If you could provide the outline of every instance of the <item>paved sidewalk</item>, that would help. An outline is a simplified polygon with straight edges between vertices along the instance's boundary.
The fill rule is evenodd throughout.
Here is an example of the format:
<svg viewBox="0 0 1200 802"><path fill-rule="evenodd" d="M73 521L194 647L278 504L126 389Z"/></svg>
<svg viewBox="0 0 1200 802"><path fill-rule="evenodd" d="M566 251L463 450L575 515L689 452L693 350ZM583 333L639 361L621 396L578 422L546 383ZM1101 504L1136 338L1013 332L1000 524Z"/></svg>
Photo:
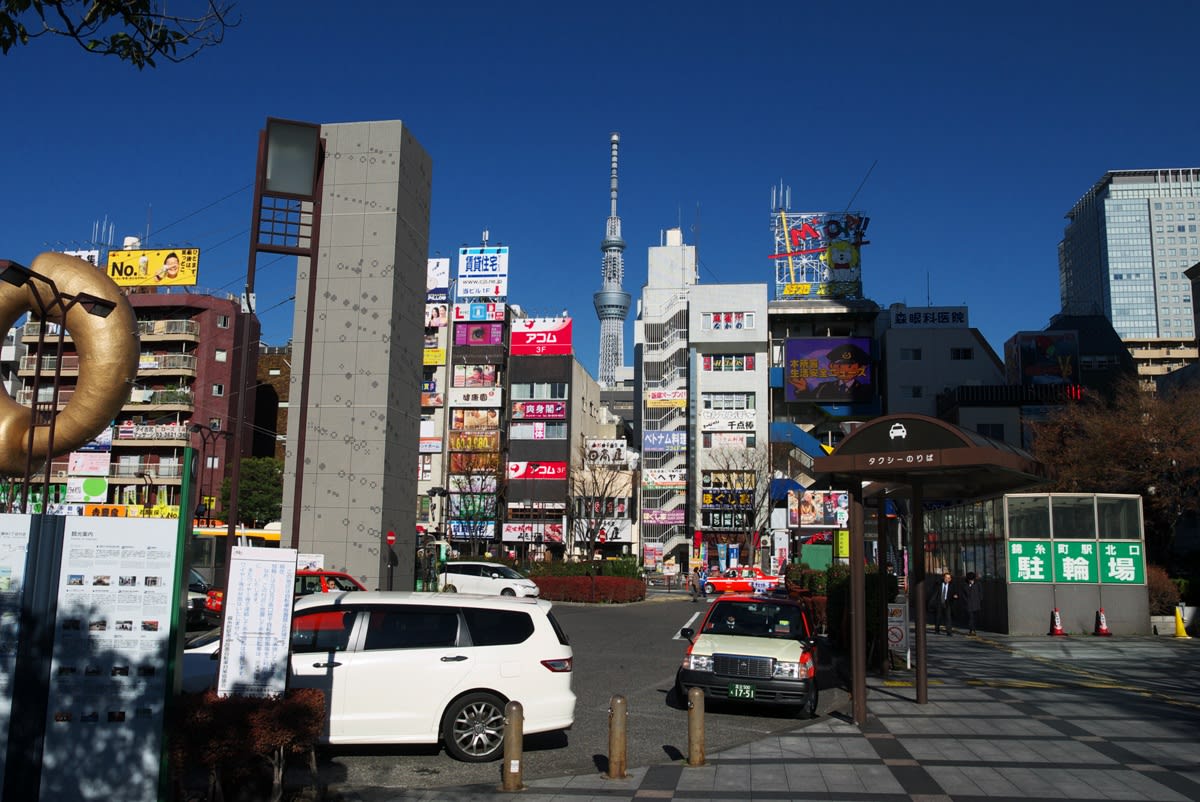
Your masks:
<svg viewBox="0 0 1200 802"><path fill-rule="evenodd" d="M689 767L680 762L633 769L625 780L610 780L595 774L528 781L522 793L501 793L497 784L410 791L338 789L346 800L529 800L563 802L590 800L835 800L1042 800L1200 800L1200 643L1165 639L1086 639L930 637L929 705L917 706L910 673L869 680L869 721L859 729L840 711L794 730L709 756L705 766ZM1114 660L1136 672L1156 662L1176 675L1155 686L1152 671L1136 691L1106 679Z"/></svg>

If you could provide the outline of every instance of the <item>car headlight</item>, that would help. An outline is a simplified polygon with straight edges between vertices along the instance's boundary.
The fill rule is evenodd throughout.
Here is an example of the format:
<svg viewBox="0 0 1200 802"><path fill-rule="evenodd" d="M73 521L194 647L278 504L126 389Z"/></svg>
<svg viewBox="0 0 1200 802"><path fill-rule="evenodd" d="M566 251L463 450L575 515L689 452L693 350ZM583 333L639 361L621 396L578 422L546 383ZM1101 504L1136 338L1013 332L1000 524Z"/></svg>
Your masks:
<svg viewBox="0 0 1200 802"><path fill-rule="evenodd" d="M776 661L772 677L784 679L800 679L800 664L796 662Z"/></svg>
<svg viewBox="0 0 1200 802"><path fill-rule="evenodd" d="M713 656L688 654L683 661L683 666L685 669L699 671L707 671L711 672L713 669Z"/></svg>

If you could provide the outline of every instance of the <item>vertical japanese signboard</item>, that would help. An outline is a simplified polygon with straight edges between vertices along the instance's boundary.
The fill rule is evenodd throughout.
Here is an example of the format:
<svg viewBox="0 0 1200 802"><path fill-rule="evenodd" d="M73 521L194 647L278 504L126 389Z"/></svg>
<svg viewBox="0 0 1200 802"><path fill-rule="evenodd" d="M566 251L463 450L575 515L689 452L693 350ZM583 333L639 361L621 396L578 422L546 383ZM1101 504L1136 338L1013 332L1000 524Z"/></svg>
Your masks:
<svg viewBox="0 0 1200 802"><path fill-rule="evenodd" d="M1023 582L1041 582L1048 583L1053 581L1051 557L1051 540L1014 540L1008 542L1009 581L1014 583Z"/></svg>
<svg viewBox="0 0 1200 802"><path fill-rule="evenodd" d="M217 695L275 696L285 692L295 577L298 554L295 549L235 546L233 550L226 593Z"/></svg>
<svg viewBox="0 0 1200 802"><path fill-rule="evenodd" d="M1145 584L1144 553L1142 543L1137 541L1103 541L1100 545L1100 559L1101 565L1100 582L1112 584Z"/></svg>

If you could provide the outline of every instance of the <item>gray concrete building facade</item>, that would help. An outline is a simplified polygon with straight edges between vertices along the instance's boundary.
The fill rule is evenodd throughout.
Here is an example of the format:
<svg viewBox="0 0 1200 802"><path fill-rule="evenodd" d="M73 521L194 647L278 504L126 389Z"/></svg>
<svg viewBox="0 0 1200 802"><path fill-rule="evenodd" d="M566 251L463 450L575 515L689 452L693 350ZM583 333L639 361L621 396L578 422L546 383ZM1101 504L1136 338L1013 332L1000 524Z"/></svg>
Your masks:
<svg viewBox="0 0 1200 802"><path fill-rule="evenodd" d="M298 260L293 335L293 365L285 463L283 529L285 542L290 538L294 517L299 516L299 550L323 554L326 567L348 571L370 588L412 589L414 581L416 466L418 459L418 433L432 170L430 156L401 120L322 125L326 153L311 337L306 334L310 262ZM306 356L310 358L306 427L300 430L300 392ZM388 532L395 532L396 565L389 570ZM298 509L292 503L299 473L302 499Z"/></svg>

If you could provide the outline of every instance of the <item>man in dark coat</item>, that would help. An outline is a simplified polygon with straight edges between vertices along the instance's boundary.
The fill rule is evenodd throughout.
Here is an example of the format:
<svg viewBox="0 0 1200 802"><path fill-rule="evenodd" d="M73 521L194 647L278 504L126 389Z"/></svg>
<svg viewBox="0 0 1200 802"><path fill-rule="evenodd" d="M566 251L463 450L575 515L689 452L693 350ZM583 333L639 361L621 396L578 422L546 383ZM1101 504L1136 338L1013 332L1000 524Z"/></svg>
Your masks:
<svg viewBox="0 0 1200 802"><path fill-rule="evenodd" d="M953 636L952 612L959 599L958 590L954 584L952 574L948 571L943 574L942 583L935 588L928 601L928 610L935 615L935 635L944 625L947 636Z"/></svg>
<svg viewBox="0 0 1200 802"><path fill-rule="evenodd" d="M967 572L966 577L966 583L962 593L964 600L968 623L968 635L972 636L976 635L976 616L981 611L983 591L982 586L978 581L975 572Z"/></svg>

